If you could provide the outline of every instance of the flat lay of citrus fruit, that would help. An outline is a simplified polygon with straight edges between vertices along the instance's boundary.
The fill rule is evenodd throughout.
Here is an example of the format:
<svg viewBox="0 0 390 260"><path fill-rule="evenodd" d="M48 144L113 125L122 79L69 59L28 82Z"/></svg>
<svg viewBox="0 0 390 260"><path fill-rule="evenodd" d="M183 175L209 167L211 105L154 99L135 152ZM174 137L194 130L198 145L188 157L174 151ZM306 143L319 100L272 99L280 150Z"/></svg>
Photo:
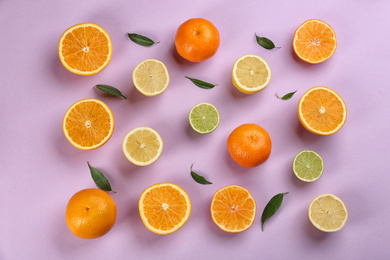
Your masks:
<svg viewBox="0 0 390 260"><path fill-rule="evenodd" d="M111 60L112 52L112 45L111 40L107 32L103 28L96 24L92 23L84 23L75 25L66 30L62 35L59 41L58 48L59 58L66 69L78 75L93 75L99 72L105 68Z"/></svg>

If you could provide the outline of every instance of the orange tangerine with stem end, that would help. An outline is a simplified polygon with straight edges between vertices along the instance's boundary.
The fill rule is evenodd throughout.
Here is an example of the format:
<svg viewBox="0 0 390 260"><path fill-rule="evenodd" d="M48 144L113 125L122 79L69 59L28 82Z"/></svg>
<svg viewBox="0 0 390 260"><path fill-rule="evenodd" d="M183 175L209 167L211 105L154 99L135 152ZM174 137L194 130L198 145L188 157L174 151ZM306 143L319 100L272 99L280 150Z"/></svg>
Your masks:
<svg viewBox="0 0 390 260"><path fill-rule="evenodd" d="M232 131L228 138L227 143L227 147L230 154L234 161L235 161L242 166L247 167L255 167L265 162L269 158L271 151L272 144L271 139L269 135L265 129L260 126L256 124L243 124Z"/></svg>
<svg viewBox="0 0 390 260"><path fill-rule="evenodd" d="M337 46L337 42L335 33L332 27L326 23L322 21L316 19L312 19L305 22L297 28L294 35L293 44L293 48L297 56L304 61L314 64L320 63L328 59L333 55L335 51Z"/></svg>
<svg viewBox="0 0 390 260"><path fill-rule="evenodd" d="M220 37L218 29L209 21L205 19L201 18L196 18L188 20L179 26L176 33L175 39L175 43L176 49L179 55L185 59L192 62L200 62L208 59L212 57L217 51L219 47L220 43Z"/></svg>
<svg viewBox="0 0 390 260"><path fill-rule="evenodd" d="M81 238L88 239L98 238L109 232L116 222L117 211L115 202L109 194L99 189L86 189L78 192L72 196L68 203L66 210L66 222L68 227L72 232L72 233Z"/></svg>

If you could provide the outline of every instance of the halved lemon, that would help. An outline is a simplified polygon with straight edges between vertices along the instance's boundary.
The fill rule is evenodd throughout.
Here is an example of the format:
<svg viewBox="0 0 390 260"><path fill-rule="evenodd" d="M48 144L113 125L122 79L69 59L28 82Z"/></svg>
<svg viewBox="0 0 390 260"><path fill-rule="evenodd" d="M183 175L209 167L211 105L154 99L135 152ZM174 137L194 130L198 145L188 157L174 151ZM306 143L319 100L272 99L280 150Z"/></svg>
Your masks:
<svg viewBox="0 0 390 260"><path fill-rule="evenodd" d="M137 90L143 94L147 96L156 96L161 94L167 89L170 79L167 69L163 62L153 59L147 59L138 64L134 70L132 76L133 82Z"/></svg>
<svg viewBox="0 0 390 260"><path fill-rule="evenodd" d="M95 99L84 99L73 104L66 112L63 121L63 130L66 137L71 144L77 148L84 150L88 150L95 149L101 146L109 140L114 130L114 118L112 113L108 106L102 101Z"/></svg>
<svg viewBox="0 0 390 260"><path fill-rule="evenodd" d="M62 35L59 41L58 48L59 58L66 69L78 75L93 75L99 72L105 68L111 60L112 52L112 44L109 35L103 28L96 24L92 23L83 23L81 24L75 25L66 30Z"/></svg>
<svg viewBox="0 0 390 260"><path fill-rule="evenodd" d="M160 156L162 152L163 146L163 142L159 134L153 129L149 127L137 127L128 132L123 141L122 148L125 155L128 160L136 165L141 166L146 166L151 164L155 162Z"/></svg>
<svg viewBox="0 0 390 260"><path fill-rule="evenodd" d="M341 199L336 196L332 194L322 194L315 198L310 204L308 213L311 223L317 228L322 231L327 232L333 232L338 231L343 228L347 220L348 216L347 208Z"/></svg>
<svg viewBox="0 0 390 260"><path fill-rule="evenodd" d="M139 212L142 220L146 227L151 231L158 234L164 235L172 233L181 228L188 220L191 212L191 203L188 194L181 188L177 185L172 183L161 183L150 186L142 193L139 200Z"/></svg>
<svg viewBox="0 0 390 260"><path fill-rule="evenodd" d="M269 84L271 77L271 70L269 66L266 61L262 58L256 55L250 54L239 57L235 62L233 66L232 75L232 81L234 86L240 91L246 94L253 94L258 92L265 88Z"/></svg>

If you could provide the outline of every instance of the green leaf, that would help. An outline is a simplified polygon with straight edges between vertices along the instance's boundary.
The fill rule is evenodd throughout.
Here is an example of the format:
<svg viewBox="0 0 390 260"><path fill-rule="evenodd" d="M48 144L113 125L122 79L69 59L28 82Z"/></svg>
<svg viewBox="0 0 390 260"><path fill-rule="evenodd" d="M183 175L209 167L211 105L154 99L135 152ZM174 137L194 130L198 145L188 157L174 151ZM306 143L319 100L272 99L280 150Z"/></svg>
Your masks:
<svg viewBox="0 0 390 260"><path fill-rule="evenodd" d="M212 184L212 183L206 180L203 176L199 175L193 171L192 172L193 163L190 168L191 170L191 175L194 180L198 183L203 184Z"/></svg>
<svg viewBox="0 0 390 260"><path fill-rule="evenodd" d="M89 168L91 172L91 175L96 185L101 189L105 191L112 191L110 183L108 181L102 172L90 166L89 162L87 162Z"/></svg>
<svg viewBox="0 0 390 260"><path fill-rule="evenodd" d="M262 221L262 232L264 229L264 222L268 219L274 215L274 213L278 210L282 203L284 195L288 194L288 192L284 192L286 193L280 193L271 198L271 199L268 203L264 209L262 216L261 223Z"/></svg>
<svg viewBox="0 0 390 260"><path fill-rule="evenodd" d="M278 99L287 100L291 99L293 96L297 91L293 91L295 92L291 92L287 94L286 93L283 97L279 97L275 92L275 94Z"/></svg>
<svg viewBox="0 0 390 260"><path fill-rule="evenodd" d="M125 99L127 99L127 97L123 94L119 90L114 87L107 85L103 85L99 84L94 86L95 87L100 90L108 94L116 96L120 96L124 98Z"/></svg>
<svg viewBox="0 0 390 260"><path fill-rule="evenodd" d="M275 47L275 45L270 39L263 37L257 36L255 33L257 43L264 48L269 50L271 49L278 48L282 48L280 47Z"/></svg>
<svg viewBox="0 0 390 260"><path fill-rule="evenodd" d="M132 33L128 33L128 37L135 43L142 46L148 47L158 43L160 42L155 42L149 38L138 34Z"/></svg>
<svg viewBox="0 0 390 260"><path fill-rule="evenodd" d="M216 86L218 86L218 84L213 84L206 82L196 79L185 76L186 78L190 80L197 86L204 89L211 89L215 87Z"/></svg>

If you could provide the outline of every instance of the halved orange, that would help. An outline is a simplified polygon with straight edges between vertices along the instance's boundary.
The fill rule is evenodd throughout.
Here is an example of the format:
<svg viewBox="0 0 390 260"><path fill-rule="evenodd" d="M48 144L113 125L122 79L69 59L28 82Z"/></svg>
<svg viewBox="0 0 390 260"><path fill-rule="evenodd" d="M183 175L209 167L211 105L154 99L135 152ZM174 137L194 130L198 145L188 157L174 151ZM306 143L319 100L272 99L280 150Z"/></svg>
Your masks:
<svg viewBox="0 0 390 260"><path fill-rule="evenodd" d="M336 36L334 31L332 27L326 23L322 21L316 19L312 19L305 22L296 29L294 36L293 43L293 47L296 54L300 59L309 63L315 64L320 63L330 58L334 53L336 49L337 45Z"/></svg>
<svg viewBox="0 0 390 260"><path fill-rule="evenodd" d="M108 141L112 134L114 129L114 120L112 112L104 102L96 99L84 99L73 104L66 112L63 121L63 130L66 137L73 146L82 150L90 150L98 148Z"/></svg>
<svg viewBox="0 0 390 260"><path fill-rule="evenodd" d="M242 187L235 185L231 185L220 189L214 195L211 204L211 215L214 222L218 227L224 231L231 233L236 233L244 231L248 229L253 223L255 219L256 213L256 204L254 199L249 192L249 191Z"/></svg>
<svg viewBox="0 0 390 260"><path fill-rule="evenodd" d="M322 135L329 135L337 132L345 123L347 115L347 108L342 98L333 90L329 88L321 86L310 88L301 98L298 105L298 117L303 126L309 131L315 134Z"/></svg>
<svg viewBox="0 0 390 260"><path fill-rule="evenodd" d="M62 35L59 41L58 48L59 57L65 68L74 73L80 75L93 75L104 69L110 61L112 54L112 46L110 38L107 32L103 28L96 24L92 23L85 23L81 24L75 25L65 31Z"/></svg>
<svg viewBox="0 0 390 260"><path fill-rule="evenodd" d="M151 231L158 234L164 235L172 233L181 228L187 221L191 212L191 203L189 197L185 191L177 185L172 183L161 183L150 186L142 193L139 200L139 212L142 220L146 227Z"/></svg>

